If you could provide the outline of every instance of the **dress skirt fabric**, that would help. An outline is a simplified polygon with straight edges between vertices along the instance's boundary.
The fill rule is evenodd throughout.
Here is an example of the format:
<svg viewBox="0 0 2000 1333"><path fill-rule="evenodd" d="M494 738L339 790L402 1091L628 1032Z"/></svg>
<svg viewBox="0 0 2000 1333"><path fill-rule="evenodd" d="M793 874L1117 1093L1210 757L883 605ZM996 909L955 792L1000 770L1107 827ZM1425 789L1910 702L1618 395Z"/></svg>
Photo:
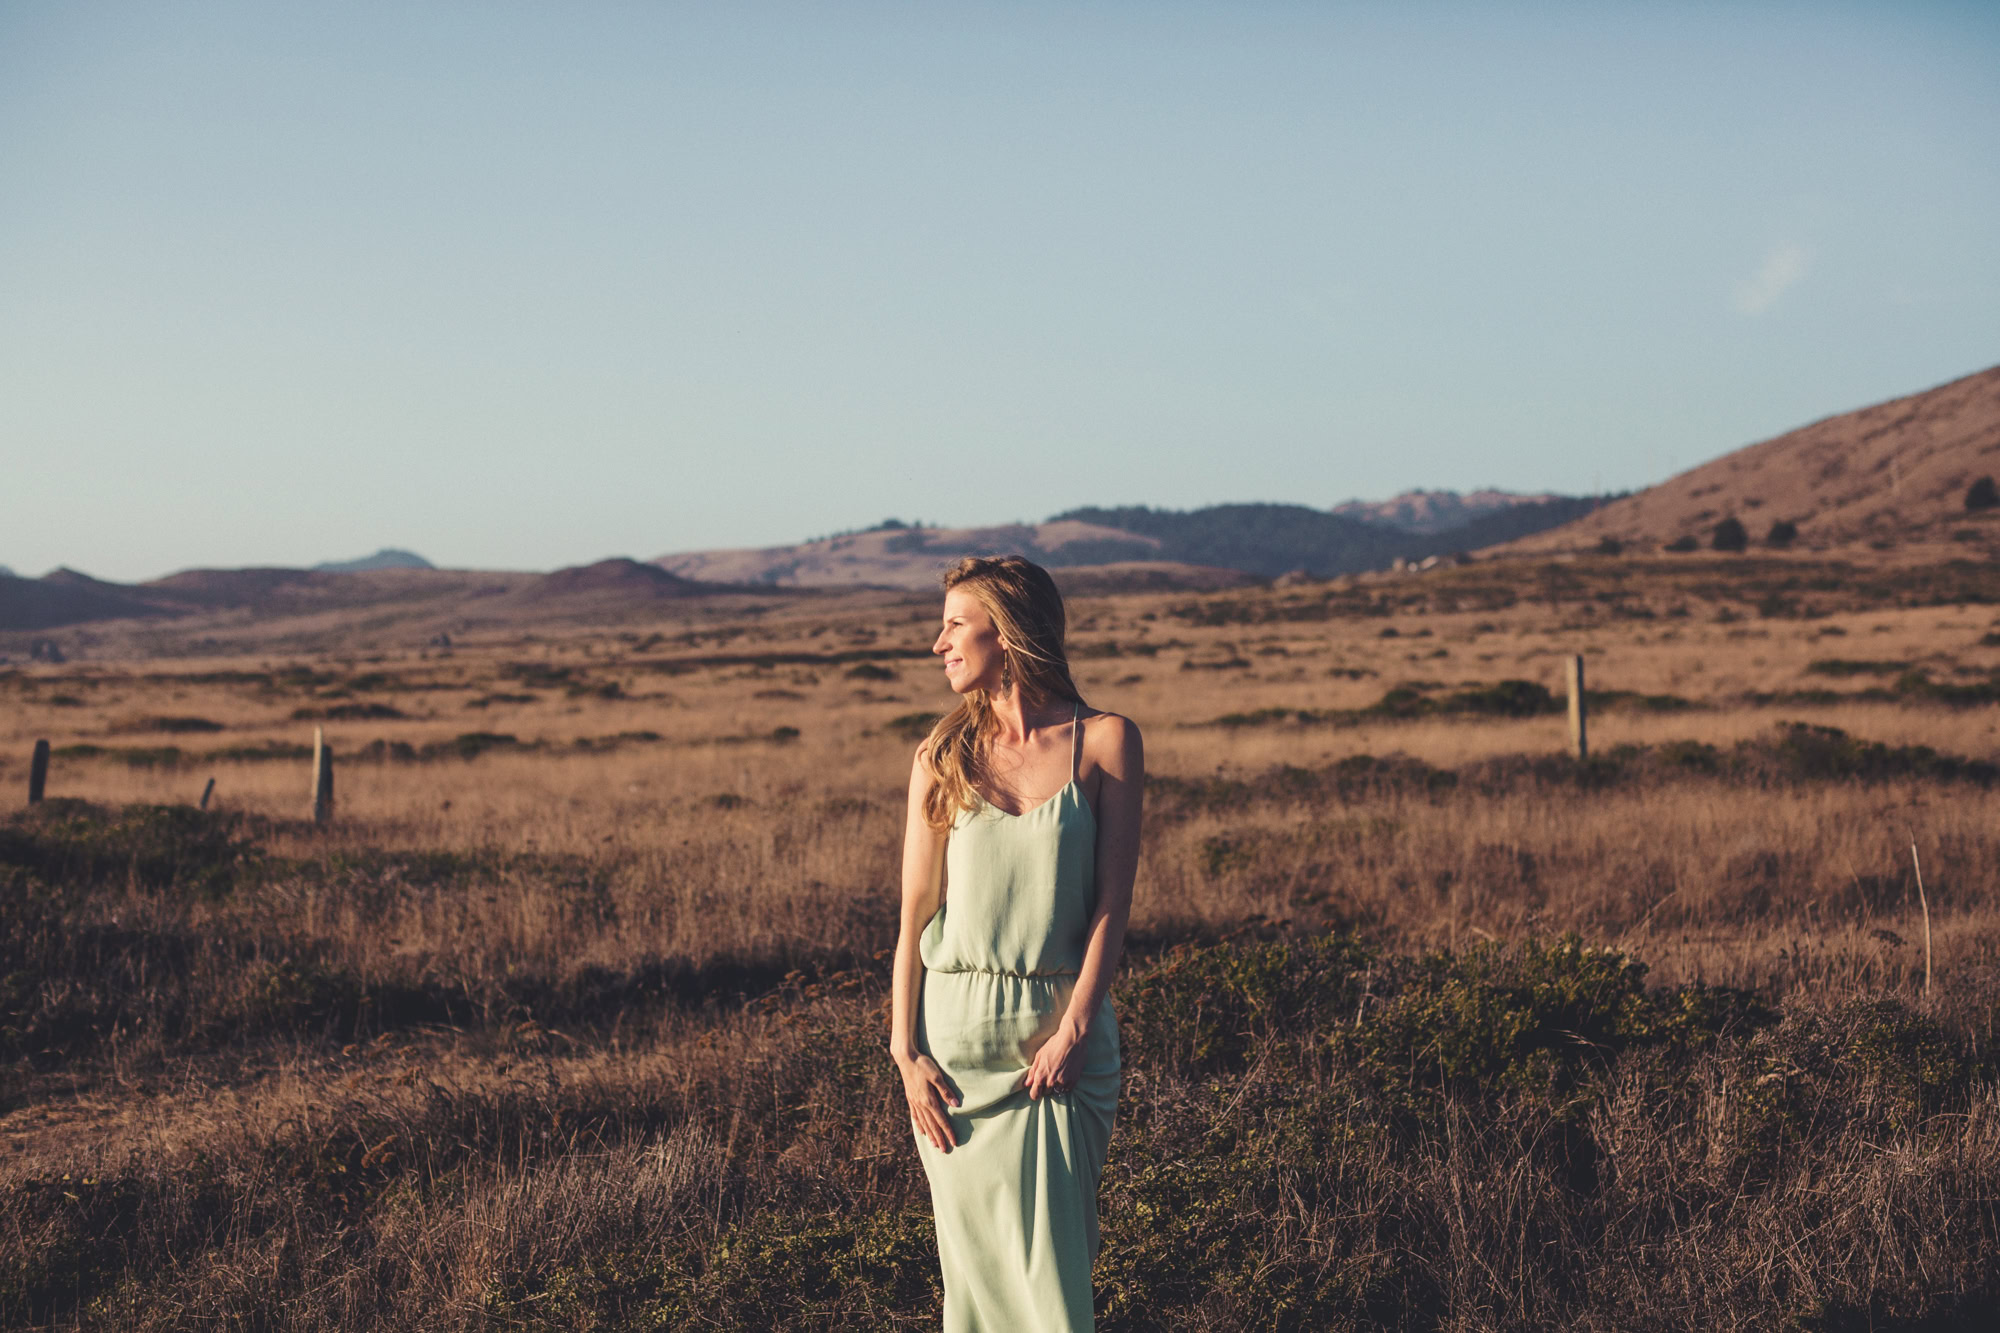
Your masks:
<svg viewBox="0 0 2000 1333"><path fill-rule="evenodd" d="M919 1136L919 1147L931 1187L946 1298L945 1333L1009 1330L1087 1330L1093 1328L1092 1268L1098 1248L1097 1199L1121 1077L1116 1023L1107 1001L1086 1042L1084 1071L1071 1091L1033 1099L1019 1086L1036 1049L1061 1017L1075 977L1033 977L957 971L927 978L918 1040L961 1094L961 1105L949 1113L956 1144L947 1154Z"/></svg>

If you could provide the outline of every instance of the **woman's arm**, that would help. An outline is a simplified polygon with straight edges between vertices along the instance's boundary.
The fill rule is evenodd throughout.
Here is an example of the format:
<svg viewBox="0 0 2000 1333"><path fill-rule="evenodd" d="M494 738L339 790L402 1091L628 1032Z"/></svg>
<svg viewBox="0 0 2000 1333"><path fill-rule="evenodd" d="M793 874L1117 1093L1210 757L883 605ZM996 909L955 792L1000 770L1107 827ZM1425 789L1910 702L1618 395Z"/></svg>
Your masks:
<svg viewBox="0 0 2000 1333"><path fill-rule="evenodd" d="M901 1074L910 1112L919 1132L944 1152L956 1143L945 1109L960 1100L934 1061L917 1049L916 1032L924 969L919 947L921 935L939 909L946 837L925 823L922 806L932 780L920 752L912 767L904 843L899 934L893 963L890 1050Z"/></svg>
<svg viewBox="0 0 2000 1333"><path fill-rule="evenodd" d="M1108 714L1099 721L1091 752L1097 759L1101 774L1096 805L1097 840L1095 858L1096 902L1080 974L1058 1029L1035 1055L1024 1083L1032 1098L1043 1095L1052 1088L1067 1089L1082 1072L1084 1041L1098 1017L1122 955L1139 855L1144 779L1143 739L1137 726L1123 716Z"/></svg>

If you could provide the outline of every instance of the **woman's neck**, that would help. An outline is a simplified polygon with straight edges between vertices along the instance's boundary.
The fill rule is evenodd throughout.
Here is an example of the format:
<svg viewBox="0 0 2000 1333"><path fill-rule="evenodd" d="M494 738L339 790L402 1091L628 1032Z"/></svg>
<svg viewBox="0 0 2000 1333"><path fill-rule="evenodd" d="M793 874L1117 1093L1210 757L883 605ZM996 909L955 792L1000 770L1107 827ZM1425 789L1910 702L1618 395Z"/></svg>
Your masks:
<svg viewBox="0 0 2000 1333"><path fill-rule="evenodd" d="M1020 686L1016 683L1005 690L988 693L988 702L994 722L995 738L1011 746L1024 744L1031 730L1058 725L1069 720L1067 701L1043 698L1031 700L1024 698Z"/></svg>

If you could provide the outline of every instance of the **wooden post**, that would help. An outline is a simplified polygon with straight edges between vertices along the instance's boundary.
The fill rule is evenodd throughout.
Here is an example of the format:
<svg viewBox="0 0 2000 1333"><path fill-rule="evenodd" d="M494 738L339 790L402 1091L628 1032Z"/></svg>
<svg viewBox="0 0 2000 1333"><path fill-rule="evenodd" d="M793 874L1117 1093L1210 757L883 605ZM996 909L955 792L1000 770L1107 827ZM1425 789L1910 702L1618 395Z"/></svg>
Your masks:
<svg viewBox="0 0 2000 1333"><path fill-rule="evenodd" d="M215 786L215 779L211 776L207 781L199 802L198 809L205 811Z"/></svg>
<svg viewBox="0 0 2000 1333"><path fill-rule="evenodd" d="M49 742L45 739L38 739L35 743L33 751L29 778L28 801L30 805L40 803L44 798L50 754Z"/></svg>
<svg viewBox="0 0 2000 1333"><path fill-rule="evenodd" d="M1587 758L1587 743L1584 658L1580 655L1573 655L1568 660L1566 673L1568 694L1568 717L1570 746L1573 756L1580 761Z"/></svg>
<svg viewBox="0 0 2000 1333"><path fill-rule="evenodd" d="M315 728L314 755L313 761L314 779L313 817L315 824L325 824L332 818L334 806L333 769L331 749L324 740L323 728Z"/></svg>

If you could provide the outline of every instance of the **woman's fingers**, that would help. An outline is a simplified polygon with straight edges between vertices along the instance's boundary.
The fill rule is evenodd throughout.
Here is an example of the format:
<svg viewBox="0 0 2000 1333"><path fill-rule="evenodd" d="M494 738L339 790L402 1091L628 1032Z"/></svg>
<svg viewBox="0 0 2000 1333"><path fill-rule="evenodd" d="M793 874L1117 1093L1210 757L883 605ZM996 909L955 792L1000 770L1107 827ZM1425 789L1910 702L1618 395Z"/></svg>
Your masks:
<svg viewBox="0 0 2000 1333"><path fill-rule="evenodd" d="M935 1109L930 1107L912 1107L912 1114L918 1130L932 1145L941 1151L945 1150L944 1136L945 1132L940 1123Z"/></svg>
<svg viewBox="0 0 2000 1333"><path fill-rule="evenodd" d="M927 1082L922 1093L910 1097L911 1113L920 1131L941 1151L948 1151L955 1143L955 1137L942 1105L942 1091L936 1086Z"/></svg>

